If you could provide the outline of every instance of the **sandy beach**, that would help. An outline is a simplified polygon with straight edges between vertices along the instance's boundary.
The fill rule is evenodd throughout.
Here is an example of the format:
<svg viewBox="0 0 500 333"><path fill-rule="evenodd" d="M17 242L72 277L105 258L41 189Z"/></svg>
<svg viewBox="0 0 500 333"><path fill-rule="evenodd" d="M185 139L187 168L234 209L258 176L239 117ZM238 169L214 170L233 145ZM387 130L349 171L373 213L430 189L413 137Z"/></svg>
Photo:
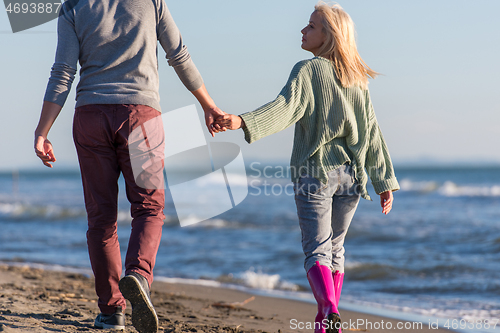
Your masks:
<svg viewBox="0 0 500 333"><path fill-rule="evenodd" d="M160 332L226 332L230 333L261 332L313 332L306 326L315 316L316 308L313 304L297 301L261 296L230 289L167 283L163 282L154 282L152 289L152 298L160 320ZM94 290L93 279L81 274L35 269L28 266L17 266L1 265L0 270L0 332L103 332L93 326L94 319L98 312ZM450 332L444 329L430 329L426 323L422 325L359 313L341 310L343 322L366 324L352 326L342 331L383 332ZM136 332L131 325L130 306L126 310L127 328L124 332Z"/></svg>

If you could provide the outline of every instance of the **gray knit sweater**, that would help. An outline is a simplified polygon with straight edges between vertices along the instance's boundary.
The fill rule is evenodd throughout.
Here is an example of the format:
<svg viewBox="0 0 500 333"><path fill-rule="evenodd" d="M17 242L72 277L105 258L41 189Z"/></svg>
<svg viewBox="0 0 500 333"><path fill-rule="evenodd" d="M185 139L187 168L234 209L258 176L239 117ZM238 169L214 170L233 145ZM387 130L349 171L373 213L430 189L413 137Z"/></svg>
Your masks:
<svg viewBox="0 0 500 333"><path fill-rule="evenodd" d="M309 60L302 61L295 65L285 86L275 100L251 112L241 115L245 123L245 139L250 143L277 132L295 124L295 136L291 161L292 181L296 183L301 175L307 174L316 178L326 184L328 180L327 173L348 162L352 165L361 188L361 196L370 200L366 187L368 173L377 194L392 190L399 190L399 185L395 176L389 152L377 122L368 91L357 87L344 88L336 76L333 65L328 59L316 57Z"/></svg>
<svg viewBox="0 0 500 333"><path fill-rule="evenodd" d="M58 42L55 60L44 99L62 106L66 100L76 73L78 60L81 66L76 98L76 107L89 104L138 104L150 106L160 111L157 48L158 40L165 51L169 65L173 67L184 85L191 91L197 90L203 83L201 76L192 61L178 29L171 16L164 0L69 0L64 3L58 22Z"/></svg>

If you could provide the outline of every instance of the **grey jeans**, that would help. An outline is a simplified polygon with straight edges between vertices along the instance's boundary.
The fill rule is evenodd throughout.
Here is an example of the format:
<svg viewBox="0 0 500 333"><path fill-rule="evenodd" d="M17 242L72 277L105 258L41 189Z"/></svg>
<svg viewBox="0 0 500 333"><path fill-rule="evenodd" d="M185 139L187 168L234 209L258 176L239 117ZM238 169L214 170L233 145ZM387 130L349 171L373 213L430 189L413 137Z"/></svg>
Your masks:
<svg viewBox="0 0 500 333"><path fill-rule="evenodd" d="M302 236L302 247L306 257L304 265L306 272L318 262L331 268L333 272L337 271L344 273L344 240L354 214L358 205L360 198L359 186L355 180L352 168L348 163L328 173L328 185L323 184L317 179L308 175L303 175L295 185L295 198Z"/></svg>

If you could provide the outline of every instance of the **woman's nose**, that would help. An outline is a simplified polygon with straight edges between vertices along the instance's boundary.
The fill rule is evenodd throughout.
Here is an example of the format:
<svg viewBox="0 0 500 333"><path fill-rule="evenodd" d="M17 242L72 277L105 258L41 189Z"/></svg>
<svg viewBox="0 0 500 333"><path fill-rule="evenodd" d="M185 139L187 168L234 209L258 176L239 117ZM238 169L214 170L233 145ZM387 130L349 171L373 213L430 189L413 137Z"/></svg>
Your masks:
<svg viewBox="0 0 500 333"><path fill-rule="evenodd" d="M302 34L305 34L306 27L305 29L304 27L301 31Z"/></svg>

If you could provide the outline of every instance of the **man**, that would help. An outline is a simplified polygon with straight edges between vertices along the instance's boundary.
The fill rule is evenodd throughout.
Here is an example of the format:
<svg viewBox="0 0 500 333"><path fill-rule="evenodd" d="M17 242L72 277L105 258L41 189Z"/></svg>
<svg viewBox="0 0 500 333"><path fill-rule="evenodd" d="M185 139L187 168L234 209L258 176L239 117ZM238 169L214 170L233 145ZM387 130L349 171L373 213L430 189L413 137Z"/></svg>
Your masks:
<svg viewBox="0 0 500 333"><path fill-rule="evenodd" d="M164 0L72 0L64 2L58 22L58 42L55 59L45 96L39 123L35 132L35 152L48 168L56 161L52 145L47 138L50 129L65 102L80 61L80 79L77 89L73 134L81 171L88 222L87 240L91 264L94 274L100 312L95 321L95 326L101 328L125 329L124 311L126 304L124 297L131 301L133 326L141 333L157 332L158 320L150 298L150 286L153 280L153 269L160 240L163 222L164 190L160 187L152 190L140 187L134 178L128 148L128 136L135 129L160 115L157 46L158 40L165 51L168 61L186 87L199 101L205 113L207 127L212 135L219 131L213 127L214 117L223 115L208 94L200 74L192 61ZM132 228L125 263L125 277L120 280L122 266L117 234L117 181L121 172L124 176L128 200L131 204ZM144 176L162 179L163 159L148 167ZM156 121L156 137L163 134L162 121ZM162 151L162 140L156 141L156 149Z"/></svg>

